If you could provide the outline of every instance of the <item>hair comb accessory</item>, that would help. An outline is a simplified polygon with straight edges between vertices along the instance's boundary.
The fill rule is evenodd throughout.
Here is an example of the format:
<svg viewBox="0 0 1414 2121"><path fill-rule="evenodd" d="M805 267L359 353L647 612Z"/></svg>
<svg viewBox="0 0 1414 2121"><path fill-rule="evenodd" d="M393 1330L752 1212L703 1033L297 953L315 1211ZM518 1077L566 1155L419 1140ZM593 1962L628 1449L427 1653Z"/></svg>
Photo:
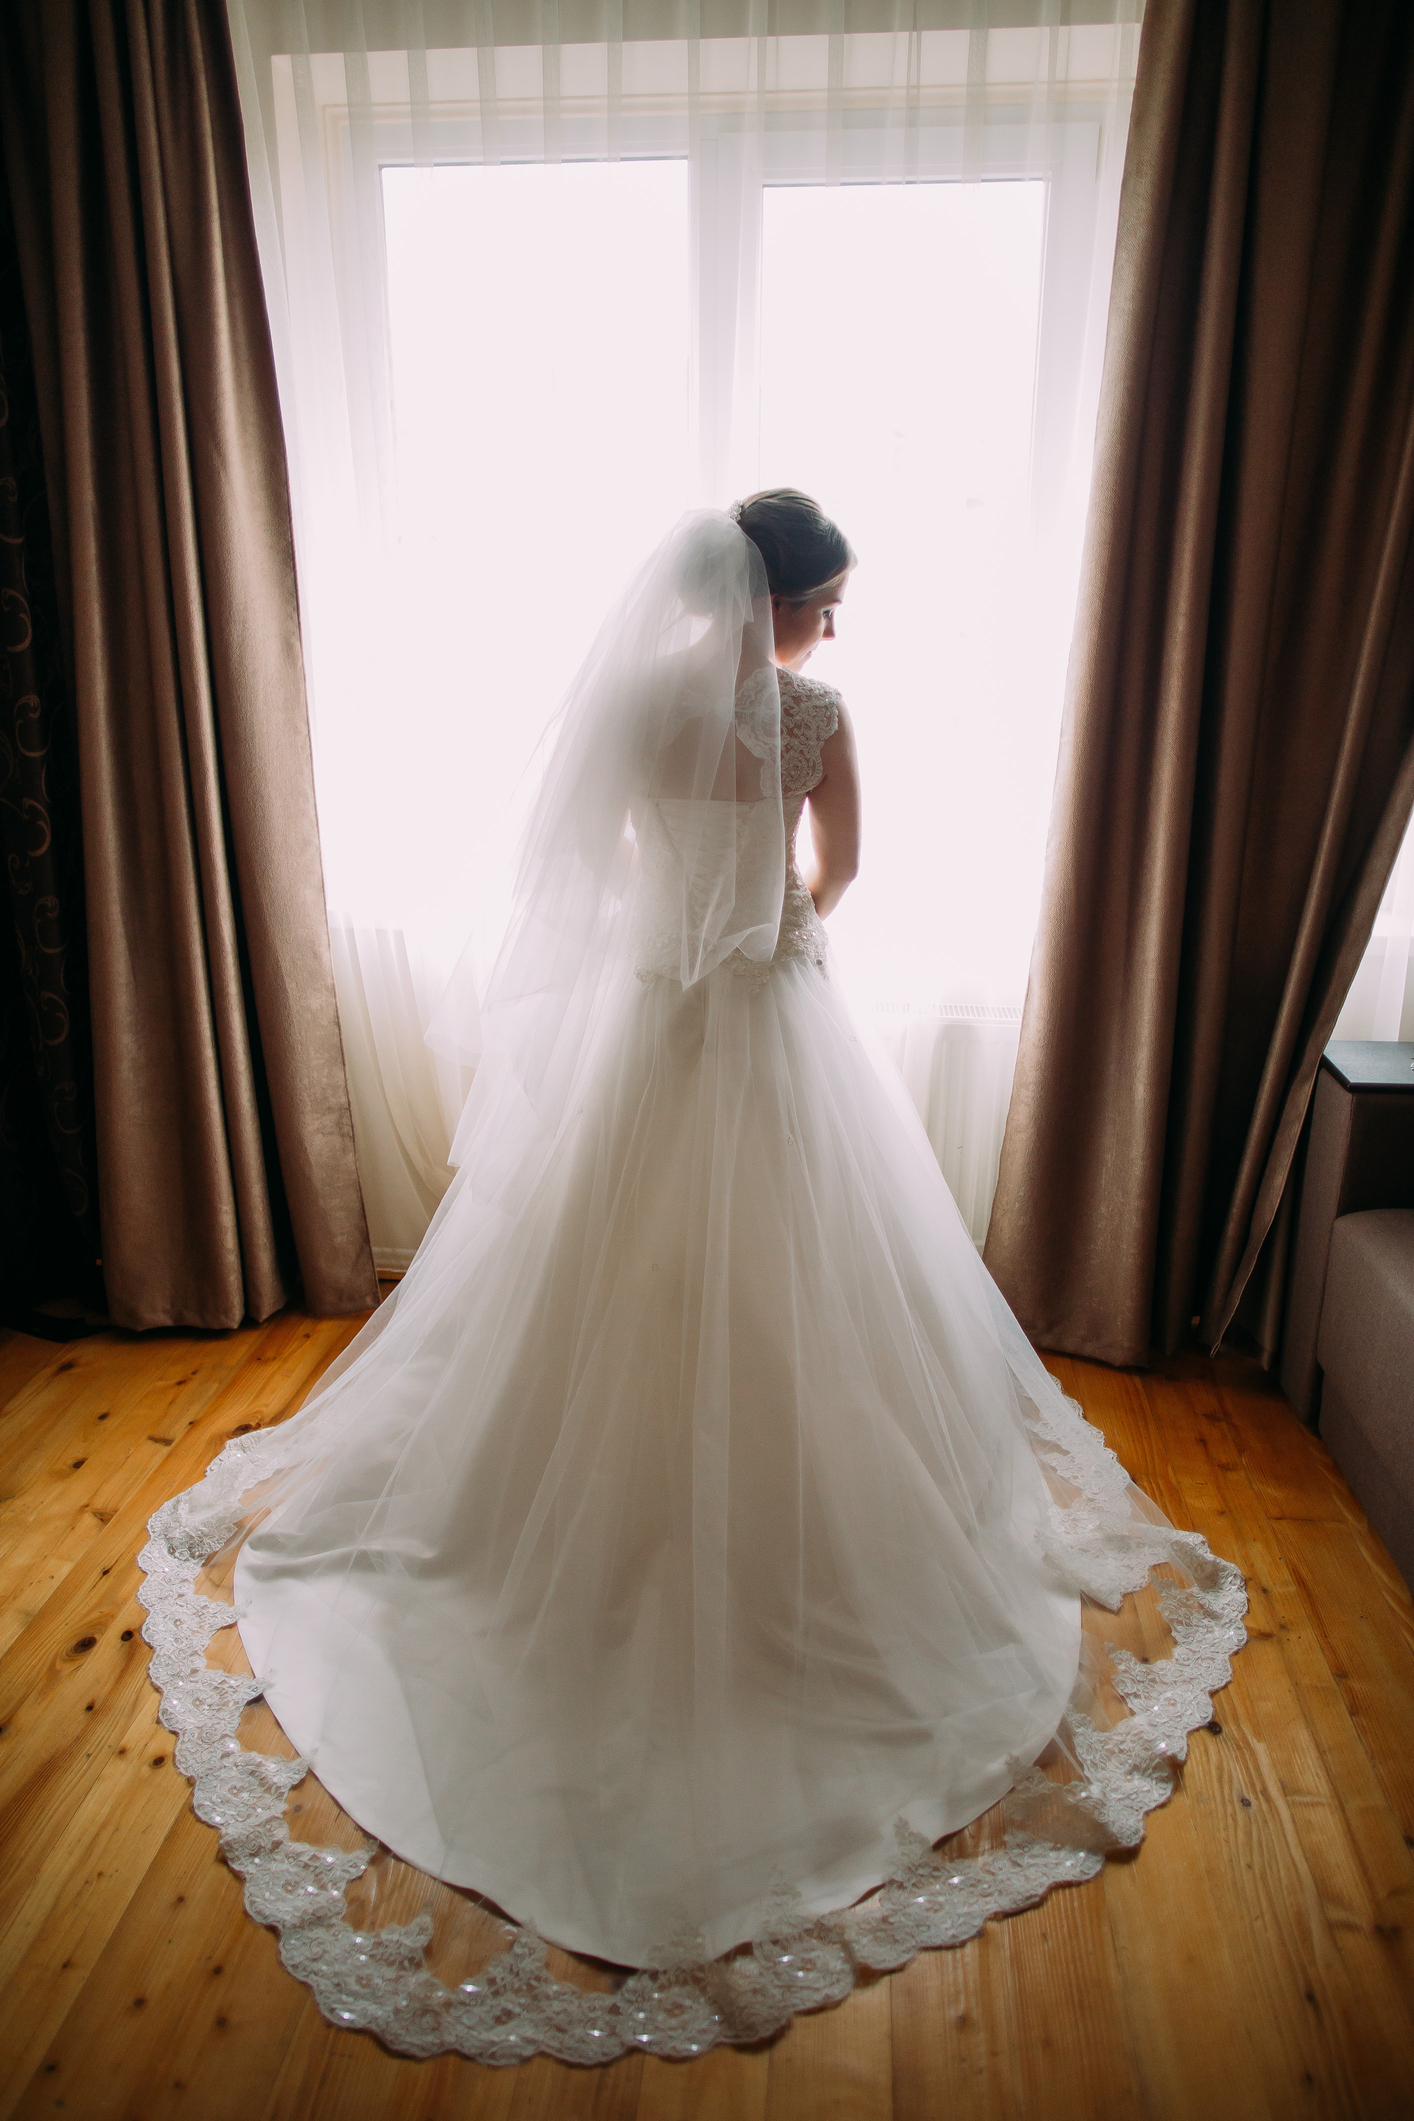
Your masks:
<svg viewBox="0 0 1414 2121"><path fill-rule="evenodd" d="M745 505L744 501L738 500L732 503L727 512L733 522L740 524Z"/></svg>

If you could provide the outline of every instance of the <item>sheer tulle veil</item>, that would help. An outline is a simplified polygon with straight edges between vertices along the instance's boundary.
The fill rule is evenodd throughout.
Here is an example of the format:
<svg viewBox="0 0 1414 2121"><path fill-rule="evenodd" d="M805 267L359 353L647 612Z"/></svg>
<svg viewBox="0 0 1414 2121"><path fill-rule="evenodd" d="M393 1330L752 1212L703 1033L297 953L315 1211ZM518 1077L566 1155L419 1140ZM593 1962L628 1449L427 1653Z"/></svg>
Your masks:
<svg viewBox="0 0 1414 2121"><path fill-rule="evenodd" d="M428 1024L427 1044L475 1073L447 1159L459 1173L428 1229L429 1240L469 1185L483 1201L524 1192L537 1159L547 1154L620 1022L648 921L659 953L666 946L684 986L696 984L734 952L765 965L776 947L786 856L780 769L780 712L769 589L761 553L726 512L687 512L644 560L607 616L542 737L530 771L538 783L521 836L509 923L483 992L472 945L466 946ZM397 1288L321 1382L330 1388L392 1322L403 1292ZM652 871L646 877L639 836L647 807L653 810ZM735 822L749 804L748 830Z"/></svg>
<svg viewBox="0 0 1414 2121"><path fill-rule="evenodd" d="M477 1141L494 1132L503 1156L506 1127L551 1139L594 1057L602 1027L632 974L643 866L635 854L643 805L670 819L671 873L657 862L652 879L654 937L672 932L682 985L693 986L734 951L766 963L776 947L785 864L780 768L780 713L769 594L761 554L727 514L701 510L685 516L644 563L603 625L547 732L542 780L524 831L509 928L484 997L476 1007L468 956L460 963L428 1029L429 1045L479 1070L450 1158L458 1166L476 1158ZM750 834L743 840L732 828L732 805L751 804Z"/></svg>

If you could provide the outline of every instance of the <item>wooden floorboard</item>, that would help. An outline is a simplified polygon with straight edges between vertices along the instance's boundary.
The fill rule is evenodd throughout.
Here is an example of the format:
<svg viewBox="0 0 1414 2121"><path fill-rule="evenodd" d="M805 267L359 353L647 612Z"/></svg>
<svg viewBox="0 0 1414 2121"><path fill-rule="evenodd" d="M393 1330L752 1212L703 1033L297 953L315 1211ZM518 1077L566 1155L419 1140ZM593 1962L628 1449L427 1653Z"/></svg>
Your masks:
<svg viewBox="0 0 1414 2121"><path fill-rule="evenodd" d="M0 1333L0 2119L61 2114L74 2121L896 2121L1288 2120L1292 2115L1414 2121L1414 1603L1325 1449L1294 1418L1270 1380L1242 1360L1185 1358L1140 1376L1057 1357L1050 1365L1156 1502L1244 1569L1251 1599L1251 1641L1140 1851L953 1951L930 1953L753 2051L721 2050L689 2065L632 2057L595 2072L546 2061L494 2072L452 2057L416 2064L326 2023L248 1916L210 1830L196 1821L148 1680L135 1559L152 1509L195 1478L229 1435L283 1418L358 1325L289 1314L231 1335L98 1336L63 1347Z"/></svg>

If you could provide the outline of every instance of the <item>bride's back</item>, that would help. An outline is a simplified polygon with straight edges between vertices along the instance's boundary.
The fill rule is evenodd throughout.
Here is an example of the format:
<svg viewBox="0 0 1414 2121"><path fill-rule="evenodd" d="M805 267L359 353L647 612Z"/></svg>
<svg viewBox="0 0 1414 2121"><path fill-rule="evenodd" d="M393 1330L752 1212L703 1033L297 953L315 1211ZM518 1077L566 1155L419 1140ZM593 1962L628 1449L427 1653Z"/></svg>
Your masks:
<svg viewBox="0 0 1414 2121"><path fill-rule="evenodd" d="M720 664L693 649L663 660L644 722L649 738L645 793L656 800L754 803L777 794L776 765L781 739L775 666L757 664L738 676L730 728L725 723L725 696Z"/></svg>

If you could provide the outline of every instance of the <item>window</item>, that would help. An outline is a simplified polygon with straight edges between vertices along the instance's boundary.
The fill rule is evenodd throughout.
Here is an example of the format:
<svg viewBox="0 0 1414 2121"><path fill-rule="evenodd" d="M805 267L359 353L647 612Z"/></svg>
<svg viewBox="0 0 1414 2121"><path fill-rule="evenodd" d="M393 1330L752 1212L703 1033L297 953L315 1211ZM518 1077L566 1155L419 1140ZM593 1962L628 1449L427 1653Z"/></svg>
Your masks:
<svg viewBox="0 0 1414 2121"><path fill-rule="evenodd" d="M723 504L765 482L805 485L843 522L861 556L839 641L811 664L851 700L866 776L866 870L833 923L839 964L894 1049L975 1236L985 1228L1039 885L1084 508L1136 32L1119 19L1106 24L350 52L236 49L290 457L326 875L360 1157L380 1258L410 1255L439 1191L460 1082L432 1077L420 1025L470 925L484 971L504 916L515 825L534 742L615 591L684 505ZM242 0L239 19L276 39L287 13Z"/></svg>

